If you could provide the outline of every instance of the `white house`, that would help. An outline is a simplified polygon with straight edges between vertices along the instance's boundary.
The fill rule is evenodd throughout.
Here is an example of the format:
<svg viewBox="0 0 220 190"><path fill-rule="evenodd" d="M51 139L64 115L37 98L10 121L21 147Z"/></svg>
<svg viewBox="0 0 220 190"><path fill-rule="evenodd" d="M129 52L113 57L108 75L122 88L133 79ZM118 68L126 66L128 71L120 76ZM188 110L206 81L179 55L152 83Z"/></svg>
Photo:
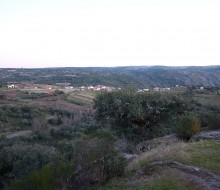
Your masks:
<svg viewBox="0 0 220 190"><path fill-rule="evenodd" d="M13 84L11 84L6 87L10 88L17 88L17 85Z"/></svg>

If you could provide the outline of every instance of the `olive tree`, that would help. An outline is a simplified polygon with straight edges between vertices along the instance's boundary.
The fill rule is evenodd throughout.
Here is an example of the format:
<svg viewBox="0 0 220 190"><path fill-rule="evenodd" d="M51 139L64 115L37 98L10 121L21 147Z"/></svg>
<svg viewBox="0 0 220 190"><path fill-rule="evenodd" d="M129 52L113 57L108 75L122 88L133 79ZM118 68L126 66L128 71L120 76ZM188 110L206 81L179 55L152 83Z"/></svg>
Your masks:
<svg viewBox="0 0 220 190"><path fill-rule="evenodd" d="M169 121L174 121L177 116L181 115L189 111L193 111L193 106L192 99L184 97L183 95L175 93L158 93L153 92L143 93L137 93L133 91L126 91L122 90L122 91L109 92L105 92L100 94L96 97L94 106L96 110L96 114L95 116L97 120L105 124L110 124L113 129L129 138L136 141L140 141L154 136L154 133L160 126Z"/></svg>

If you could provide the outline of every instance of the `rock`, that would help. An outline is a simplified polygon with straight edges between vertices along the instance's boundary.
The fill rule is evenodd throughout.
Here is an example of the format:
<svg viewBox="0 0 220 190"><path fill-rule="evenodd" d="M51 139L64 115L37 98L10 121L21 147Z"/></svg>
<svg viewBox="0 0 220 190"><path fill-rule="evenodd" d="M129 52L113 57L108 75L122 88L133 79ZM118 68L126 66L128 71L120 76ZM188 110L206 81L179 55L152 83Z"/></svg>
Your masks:
<svg viewBox="0 0 220 190"><path fill-rule="evenodd" d="M168 135L163 137L156 138L151 140L147 140L138 144L136 147L136 149L140 152L146 152L151 150L159 145L163 144L166 145L172 144L180 141L175 134L170 134L172 135Z"/></svg>
<svg viewBox="0 0 220 190"><path fill-rule="evenodd" d="M23 131L19 131L11 133L7 135L6 134L6 138L11 139L18 137L26 137L31 135L34 133L30 130L27 130Z"/></svg>
<svg viewBox="0 0 220 190"><path fill-rule="evenodd" d="M192 142L202 140L212 140L210 139L216 140L220 140L220 130L216 130L218 131L204 131L197 134L193 136L190 140L190 142Z"/></svg>
<svg viewBox="0 0 220 190"><path fill-rule="evenodd" d="M139 156L135 154L123 154L123 155L126 159L127 161L131 161L137 158Z"/></svg>

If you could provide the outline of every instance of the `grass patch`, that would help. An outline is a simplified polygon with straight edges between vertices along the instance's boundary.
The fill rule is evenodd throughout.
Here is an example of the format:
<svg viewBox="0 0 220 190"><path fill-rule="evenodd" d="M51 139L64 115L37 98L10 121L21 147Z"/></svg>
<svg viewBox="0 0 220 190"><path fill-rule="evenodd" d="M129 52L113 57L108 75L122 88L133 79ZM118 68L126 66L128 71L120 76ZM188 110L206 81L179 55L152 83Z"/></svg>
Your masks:
<svg viewBox="0 0 220 190"><path fill-rule="evenodd" d="M220 106L220 95L197 95L196 98L200 104L207 106L209 105L212 106Z"/></svg>
<svg viewBox="0 0 220 190"><path fill-rule="evenodd" d="M80 99L73 97L70 98L68 98L69 102L73 104L84 106L85 106L88 104Z"/></svg>
<svg viewBox="0 0 220 190"><path fill-rule="evenodd" d="M132 172L144 166L149 163L153 162L154 161L177 161L188 165L192 165L206 169L217 173L220 174L220 143L215 141L207 140L203 140L205 141L201 141L193 143L189 143L181 142L171 145L167 146L163 145L156 148L139 156L139 158L135 160L131 163L128 166L128 171Z"/></svg>
<svg viewBox="0 0 220 190"><path fill-rule="evenodd" d="M206 141L202 141L191 144L192 145L188 147L184 150L183 150L188 156L186 157L182 156L178 156L177 155L176 160L183 163L200 167L216 172L220 174L220 143L219 143L215 141L211 141L205 140Z"/></svg>
<svg viewBox="0 0 220 190"><path fill-rule="evenodd" d="M92 98L96 97L97 93L98 92L88 91L85 91L81 92L81 93L94 97Z"/></svg>
<svg viewBox="0 0 220 190"><path fill-rule="evenodd" d="M169 176L165 177L161 177L163 178L153 180L148 183L144 185L142 185L136 188L136 190L187 190L195 190L195 186L194 188L191 184L184 180L178 179L176 177L172 176Z"/></svg>
<svg viewBox="0 0 220 190"><path fill-rule="evenodd" d="M111 180L110 182L103 186L99 188L97 189L99 190L119 190L128 189L128 187L123 179L113 179L115 180ZM93 188L90 190L98 190L96 189L98 188Z"/></svg>
<svg viewBox="0 0 220 190"><path fill-rule="evenodd" d="M88 105L92 105L94 96L92 94L88 94L91 92L76 92L69 94L67 98L68 101L74 104L85 106Z"/></svg>
<svg viewBox="0 0 220 190"><path fill-rule="evenodd" d="M100 190L187 190L201 190L201 186L198 184L192 183L187 179L176 176L171 174L171 175L166 174L159 177L156 177L149 180L148 179L142 180L132 181L132 179L117 179L113 180L107 184L97 189Z"/></svg>
<svg viewBox="0 0 220 190"><path fill-rule="evenodd" d="M154 161L158 161L162 160L167 161L172 160L178 155L182 156L187 157L183 151L181 150L183 150L191 144L184 142L177 142L179 143L174 143L169 145L163 144L150 151L144 153L137 158L139 159L136 159L128 165L128 171L132 171L131 172L143 167L147 164L148 164Z"/></svg>

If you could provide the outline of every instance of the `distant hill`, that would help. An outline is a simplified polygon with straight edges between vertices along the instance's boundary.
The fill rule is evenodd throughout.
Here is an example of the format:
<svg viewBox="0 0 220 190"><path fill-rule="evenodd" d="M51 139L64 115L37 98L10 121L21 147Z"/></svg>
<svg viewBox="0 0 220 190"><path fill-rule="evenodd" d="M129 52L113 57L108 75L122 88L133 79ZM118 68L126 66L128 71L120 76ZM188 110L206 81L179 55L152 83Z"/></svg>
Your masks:
<svg viewBox="0 0 220 190"><path fill-rule="evenodd" d="M14 82L29 81L37 83L43 83L52 84L65 82L66 83L70 83L74 86L89 85L95 85L99 84L118 87L122 87L130 85L140 88L149 88L157 86L162 87L171 87L175 85L198 86L220 87L220 66L192 67L177 67L155 66L132 66L130 67L100 67L82 68L78 67L64 68L24 69L0 69L0 84L4 84L7 82Z"/></svg>

